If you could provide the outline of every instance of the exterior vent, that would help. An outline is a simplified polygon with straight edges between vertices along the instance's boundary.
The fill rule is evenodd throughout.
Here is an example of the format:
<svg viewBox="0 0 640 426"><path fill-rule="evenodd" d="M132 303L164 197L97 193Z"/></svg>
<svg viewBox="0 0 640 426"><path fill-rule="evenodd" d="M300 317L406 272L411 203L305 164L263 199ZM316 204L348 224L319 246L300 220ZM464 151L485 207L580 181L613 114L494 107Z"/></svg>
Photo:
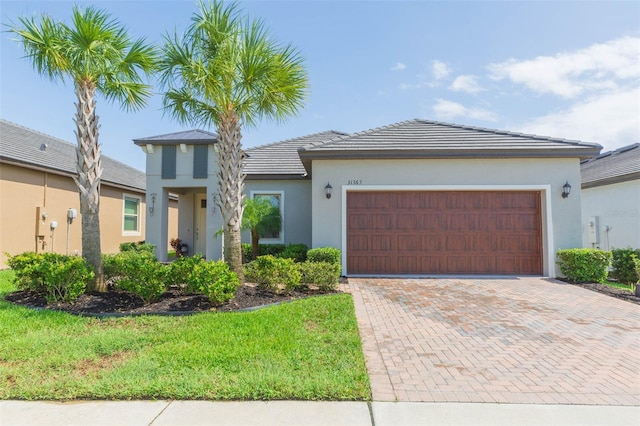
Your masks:
<svg viewBox="0 0 640 426"><path fill-rule="evenodd" d="M40 146L39 150L43 152L46 152L46 150L48 146L48 144L46 143L42 143Z"/></svg>

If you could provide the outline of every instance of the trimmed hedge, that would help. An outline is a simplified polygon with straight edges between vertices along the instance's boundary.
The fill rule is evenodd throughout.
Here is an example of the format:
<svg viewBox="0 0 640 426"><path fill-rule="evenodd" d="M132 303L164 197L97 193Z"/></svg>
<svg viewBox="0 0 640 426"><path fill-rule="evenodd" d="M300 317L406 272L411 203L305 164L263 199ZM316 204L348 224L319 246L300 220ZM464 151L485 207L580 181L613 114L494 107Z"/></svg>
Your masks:
<svg viewBox="0 0 640 426"><path fill-rule="evenodd" d="M187 289L192 292L205 294L213 304L221 304L231 300L234 296L236 291L240 285L239 279L236 273L232 272L227 264L223 261L197 261L187 279Z"/></svg>
<svg viewBox="0 0 640 426"><path fill-rule="evenodd" d="M290 291L296 288L300 283L301 275L292 259L278 258L271 255L265 255L257 258L256 260L245 265L243 271L247 280L255 282L260 289L279 292L282 286L285 291Z"/></svg>
<svg viewBox="0 0 640 426"><path fill-rule="evenodd" d="M325 262L333 264L340 265L341 263L341 251L338 249L330 247L324 247L322 248L318 248L310 249L307 253L307 260L310 262Z"/></svg>
<svg viewBox="0 0 640 426"><path fill-rule="evenodd" d="M166 285L169 275L169 269L159 262L155 256L147 251L125 251L115 255L109 255L103 256L103 271L105 275L105 280L112 280L116 289L130 292L138 296L147 304L153 302L166 291Z"/></svg>
<svg viewBox="0 0 640 426"><path fill-rule="evenodd" d="M341 272L340 265L324 262L304 262L296 264L301 275L301 284L316 284L321 291L329 291L336 290L338 285Z"/></svg>
<svg viewBox="0 0 640 426"><path fill-rule="evenodd" d="M579 283L588 282L602 282L606 281L607 275L607 269L611 263L612 256L611 252L594 249L580 248L582 249L573 249L559 250L557 253L557 263L560 267L561 273L570 281Z"/></svg>
<svg viewBox="0 0 640 426"><path fill-rule="evenodd" d="M638 282L639 278L636 272L634 260L636 259L640 259L640 249L633 249L630 247L622 249L612 249L612 270L611 275L620 282L630 284L634 284Z"/></svg>
<svg viewBox="0 0 640 426"><path fill-rule="evenodd" d="M31 290L44 295L49 303L61 301L72 302L85 292L87 283L95 277L92 269L83 258L76 256L69 256L53 253L38 254L31 252L26 252L9 258L7 263L15 273L14 282L19 289Z"/></svg>
<svg viewBox="0 0 640 426"><path fill-rule="evenodd" d="M140 241L138 242L134 242L120 243L119 248L120 252L133 251L143 251L151 253L154 253L155 249L155 245L145 243L145 241Z"/></svg>
<svg viewBox="0 0 640 426"><path fill-rule="evenodd" d="M259 256L270 255L274 256L279 255L285 250L286 246L283 244L259 244ZM242 246L243 257L248 260L252 259L252 245L249 243L243 243Z"/></svg>

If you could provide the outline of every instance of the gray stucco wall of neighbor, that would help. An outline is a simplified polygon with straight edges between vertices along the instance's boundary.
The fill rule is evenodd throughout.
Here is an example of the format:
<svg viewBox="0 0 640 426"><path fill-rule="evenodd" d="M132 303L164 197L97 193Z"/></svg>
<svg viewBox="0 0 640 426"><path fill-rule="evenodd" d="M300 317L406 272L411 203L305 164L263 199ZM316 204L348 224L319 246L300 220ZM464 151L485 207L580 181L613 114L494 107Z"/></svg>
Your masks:
<svg viewBox="0 0 640 426"><path fill-rule="evenodd" d="M194 151L194 145L186 145L186 152L182 152L181 148L176 149L176 179L162 179L161 175L162 167L162 146L155 146L153 153L147 153L146 164L147 188L147 197L151 198L151 194L156 194L156 208L153 217L147 212L147 223L145 240L150 243L159 246L158 242L168 240L167 221L168 211L166 207L169 193L175 193L182 196L179 202L178 237L188 243L191 254L196 240L194 198L193 194L201 193L207 197L206 229L205 236L207 242L205 255L209 259L220 259L222 255L222 246L221 237L216 237L215 233L221 228L222 223L219 211L210 207L214 205L213 196L218 193L217 178L218 168L213 144L208 146L208 169L207 178L193 179ZM167 253L163 250L156 249L156 254L160 260L167 260Z"/></svg>
<svg viewBox="0 0 640 426"><path fill-rule="evenodd" d="M582 234L584 247L598 247L604 250L609 250L613 248L625 248L629 246L633 248L640 248L640 180L631 181L595 187L582 190ZM593 228L590 227L590 222L593 222Z"/></svg>
<svg viewBox="0 0 640 426"><path fill-rule="evenodd" d="M283 197L283 239L282 243L287 244L303 243L310 247L312 243L311 228L312 215L311 210L311 181L307 180L275 180L263 181L245 180L245 193L247 197L251 197L253 193L282 193ZM252 242L249 231L243 232L242 241L247 243ZM260 244L275 242L261 240Z"/></svg>
<svg viewBox="0 0 640 426"><path fill-rule="evenodd" d="M312 247L332 246L343 250L343 269L346 265L345 244L346 240L344 224L346 191L371 189L378 190L519 190L540 190L542 199L543 252L543 274L554 278L559 272L555 260L555 253L558 249L582 247L581 222L580 168L578 158L513 158L508 159L440 159L416 160L314 160L312 173L313 183L311 190L313 219L312 224ZM562 186L568 181L573 187L569 198L562 198ZM333 197L326 200L324 189L328 182L333 186Z"/></svg>

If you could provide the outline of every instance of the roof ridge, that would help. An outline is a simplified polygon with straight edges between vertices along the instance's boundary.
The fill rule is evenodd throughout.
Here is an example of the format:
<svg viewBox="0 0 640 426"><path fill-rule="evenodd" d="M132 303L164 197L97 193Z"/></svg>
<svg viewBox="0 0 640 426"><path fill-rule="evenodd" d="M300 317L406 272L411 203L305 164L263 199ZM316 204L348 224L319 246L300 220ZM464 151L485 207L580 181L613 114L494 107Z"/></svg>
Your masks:
<svg viewBox="0 0 640 426"><path fill-rule="evenodd" d="M194 132L201 132L206 133L211 136L216 136L216 138L220 136L216 133L212 132L198 128L194 128L190 129L171 132L163 134L144 137L136 138L131 139L134 141L139 140L148 140L151 138L158 138L165 137L170 135L174 135L183 133Z"/></svg>
<svg viewBox="0 0 640 426"><path fill-rule="evenodd" d="M620 147L616 149L604 152L598 155L583 161L580 163L583 164L590 163L599 160L628 152L634 149L640 148L640 142Z"/></svg>
<svg viewBox="0 0 640 426"><path fill-rule="evenodd" d="M263 148L286 143L319 135L326 133L332 133L339 134L344 136L348 136L349 134L345 132L333 130L325 130L327 131L322 131L302 136L290 138L279 141L264 144L249 148L244 151L248 152L257 149Z"/></svg>

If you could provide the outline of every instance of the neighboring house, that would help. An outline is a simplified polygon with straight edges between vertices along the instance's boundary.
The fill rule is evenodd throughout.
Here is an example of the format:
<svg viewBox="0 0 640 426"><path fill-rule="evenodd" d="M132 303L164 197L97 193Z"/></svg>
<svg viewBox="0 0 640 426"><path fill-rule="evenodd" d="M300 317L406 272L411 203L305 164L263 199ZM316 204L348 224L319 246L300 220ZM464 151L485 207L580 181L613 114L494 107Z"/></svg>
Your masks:
<svg viewBox="0 0 640 426"><path fill-rule="evenodd" d="M583 246L591 248L596 247L606 250L629 247L640 248L640 142L613 151L604 153L581 163L582 208L582 224Z"/></svg>
<svg viewBox="0 0 640 426"><path fill-rule="evenodd" d="M580 161L598 154L602 147L594 144L422 120L412 120L349 135L331 131L248 149L245 164L246 196L269 195L279 202L285 223L283 231L262 242L305 243L313 247L332 246L342 250L344 275L556 275L555 253L558 249L581 246L580 211ZM214 207L217 191L215 150L216 134L193 130L186 132L134 140L147 151L147 189L157 194L181 193L179 238L192 241L195 250L211 258L221 258L221 237L214 235L221 227L220 212ZM162 213L153 220L148 219L147 239L164 238ZM563 187L567 182L576 188L568 197L563 197Z"/></svg>
<svg viewBox="0 0 640 426"><path fill-rule="evenodd" d="M73 180L76 166L76 146L64 141L10 122L0 119L0 268L6 267L6 252L12 255L27 251L81 254L81 219L78 190ZM100 208L102 251L106 253L118 252L120 243L144 240L145 230L145 176L143 172L107 157L102 156L103 169ZM177 201L172 201L173 205L170 211L173 233L177 235ZM68 209L76 209L77 216L68 226L67 219ZM168 243L165 239L165 249Z"/></svg>

